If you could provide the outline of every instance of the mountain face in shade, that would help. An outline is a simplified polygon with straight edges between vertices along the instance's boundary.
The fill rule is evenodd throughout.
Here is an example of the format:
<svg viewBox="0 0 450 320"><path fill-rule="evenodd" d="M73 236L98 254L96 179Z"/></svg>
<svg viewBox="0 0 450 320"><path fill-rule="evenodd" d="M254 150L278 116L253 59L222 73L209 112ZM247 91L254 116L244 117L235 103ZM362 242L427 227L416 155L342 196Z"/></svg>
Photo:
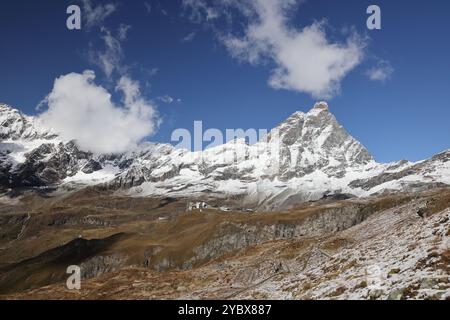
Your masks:
<svg viewBox="0 0 450 320"><path fill-rule="evenodd" d="M377 193L400 191L413 188L426 188L442 184L450 184L450 151L445 152L425 161L414 163L404 161L388 164L377 163L364 146L350 135L337 121L325 102L319 102L308 113L296 112L274 129L256 144L248 145L241 139L200 152L177 149L167 144L146 143L126 153L110 155L96 155L79 149L75 141L64 141L50 128L43 128L35 118L27 116L6 105L0 105L0 186L4 193L31 188L48 188L64 190L93 185L100 185L117 193L142 196L170 196L175 197L220 199L233 205L272 209L290 205L303 201L316 200L326 196L343 194L355 196L365 196Z"/></svg>

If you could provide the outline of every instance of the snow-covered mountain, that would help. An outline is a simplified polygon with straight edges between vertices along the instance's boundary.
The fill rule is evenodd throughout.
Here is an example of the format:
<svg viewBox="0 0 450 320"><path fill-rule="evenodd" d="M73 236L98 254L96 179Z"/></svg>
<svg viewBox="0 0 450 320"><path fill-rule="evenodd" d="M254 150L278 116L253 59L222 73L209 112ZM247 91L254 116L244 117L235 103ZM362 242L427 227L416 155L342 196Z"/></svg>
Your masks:
<svg viewBox="0 0 450 320"><path fill-rule="evenodd" d="M357 196L365 196L377 193L417 188L426 188L450 183L450 149L428 160L415 163L404 161L388 164L377 163L363 145L356 140L341 126L330 112L326 103L322 102L317 104L308 113L296 112L254 145L247 145L244 140L238 140L200 152L181 150L167 144L146 143L126 153L111 155L96 155L79 149L75 141L64 141L50 128L43 128L35 118L27 116L6 105L0 105L0 187L4 192L17 191L29 188L58 188L62 190L100 184L116 192L136 196L160 196L206 198L215 198L245 206L272 209L308 200L316 200L326 196L346 194Z"/></svg>

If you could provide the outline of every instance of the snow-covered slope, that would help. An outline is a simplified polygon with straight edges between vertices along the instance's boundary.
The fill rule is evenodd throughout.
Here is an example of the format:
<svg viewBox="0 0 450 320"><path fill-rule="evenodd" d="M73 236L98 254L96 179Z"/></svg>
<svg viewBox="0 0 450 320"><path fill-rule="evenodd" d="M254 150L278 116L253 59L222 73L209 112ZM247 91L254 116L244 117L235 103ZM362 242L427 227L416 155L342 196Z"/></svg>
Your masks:
<svg viewBox="0 0 450 320"><path fill-rule="evenodd" d="M123 154L109 155L95 155L78 149L75 141L63 141L49 128L42 128L33 117L29 117L6 105L0 105L0 187L5 190L14 190L22 188L76 186L102 184L108 188L127 195L217 198L244 206L271 209L307 200L317 200L327 195L346 194L358 196L365 196L376 193L434 186L442 183L450 185L450 150L425 161L413 164L405 161L389 164L378 164L363 145L356 140L341 126L330 112L326 103L322 102L316 104L308 113L296 112L254 145L248 145L241 139L199 153L176 149L172 145L145 143L133 150Z"/></svg>

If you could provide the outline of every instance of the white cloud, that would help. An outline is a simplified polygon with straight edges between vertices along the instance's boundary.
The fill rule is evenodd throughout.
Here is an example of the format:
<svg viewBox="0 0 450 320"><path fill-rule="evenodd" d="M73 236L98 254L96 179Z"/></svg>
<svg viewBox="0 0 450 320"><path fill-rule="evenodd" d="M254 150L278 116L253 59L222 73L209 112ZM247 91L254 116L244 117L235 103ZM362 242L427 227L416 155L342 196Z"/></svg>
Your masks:
<svg viewBox="0 0 450 320"><path fill-rule="evenodd" d="M86 71L81 74L71 73L60 77L55 80L53 89L46 99L48 110L37 117L43 124L54 129L65 140L75 140L81 149L95 153L118 153L126 151L135 146L144 139L155 132L160 123L156 108L143 98L140 92L139 84L126 76L122 77L118 82L116 90L122 93L123 99L121 107L112 102L110 93L104 88L94 83L95 75L93 71Z"/></svg>
<svg viewBox="0 0 450 320"><path fill-rule="evenodd" d="M393 74L394 70L390 63L384 60L382 60L378 62L377 66L373 67L366 71L366 74L370 80L384 82L391 78L392 74Z"/></svg>
<svg viewBox="0 0 450 320"><path fill-rule="evenodd" d="M221 8L220 12L226 15L237 10L246 19L242 36L236 36L232 33L219 36L232 56L255 65L269 62L275 65L269 80L269 85L277 89L284 89L307 93L316 98L330 98L339 92L341 83L345 76L361 62L364 55L365 41L354 32L346 37L343 42L333 42L328 39L323 22L316 22L301 29L294 28L288 19L302 1L296 0L251 0L244 2L233 0L224 0L215 4ZM204 0L185 0L184 5L190 5L192 20L201 20L201 16L208 8ZM226 8L230 9L228 14Z"/></svg>
<svg viewBox="0 0 450 320"><path fill-rule="evenodd" d="M182 6L184 10L189 10L188 18L195 23L200 23L204 21L209 21L217 19L219 16L218 10L204 0L182 0ZM223 1L226 2L228 1Z"/></svg>
<svg viewBox="0 0 450 320"><path fill-rule="evenodd" d="M131 26L130 25L122 24L119 26L118 33L118 38L121 42L122 41L126 40L128 33L128 32L131 28Z"/></svg>
<svg viewBox="0 0 450 320"><path fill-rule="evenodd" d="M120 75L126 73L126 67L122 65L123 55L122 42L126 40L129 31L131 27L130 25L120 24L115 35L111 33L110 29L104 26L104 21L118 9L118 5L111 2L105 2L94 5L92 0L81 0L83 4L82 16L85 22L86 31L90 31L93 27L98 26L100 30L99 36L102 41L103 48L98 50L98 44L89 43L90 47L88 54L89 61L101 69L110 80L114 71L119 71Z"/></svg>
<svg viewBox="0 0 450 320"><path fill-rule="evenodd" d="M83 11L82 16L85 22L85 26L88 30L96 26L102 26L105 20L117 10L117 5L113 3L98 4L97 7L93 5L91 0L82 0L83 6Z"/></svg>
<svg viewBox="0 0 450 320"><path fill-rule="evenodd" d="M160 72L159 68L155 67L152 68L140 67L141 72L145 74L145 75L149 77L153 77L158 74L159 70Z"/></svg>
<svg viewBox="0 0 450 320"><path fill-rule="evenodd" d="M150 13L152 12L152 6L150 2L145 1L144 4L145 7L147 12Z"/></svg>
<svg viewBox="0 0 450 320"><path fill-rule="evenodd" d="M196 36L196 33L195 32L191 32L182 39L182 42L189 42L193 41Z"/></svg>
<svg viewBox="0 0 450 320"><path fill-rule="evenodd" d="M168 95L165 95L163 96L156 98L164 103L169 104L174 103L175 99Z"/></svg>
<svg viewBox="0 0 450 320"><path fill-rule="evenodd" d="M117 71L122 74L126 72L126 67L122 65L122 61L124 56L123 52L122 43L126 39L128 30L129 30L130 26L125 25L121 25L118 30L118 34L117 37L112 35L112 34L108 29L103 27L101 30L102 34L101 39L103 42L103 50L92 49L89 53L89 58L90 62L97 66L104 72L106 76L110 79L114 72Z"/></svg>
<svg viewBox="0 0 450 320"><path fill-rule="evenodd" d="M161 1L157 0L151 0L153 1L148 1L144 2L144 5L148 14L153 13L153 12L158 13L164 16L168 16L169 14L168 12L161 3ZM162 2L165 3L166 1Z"/></svg>

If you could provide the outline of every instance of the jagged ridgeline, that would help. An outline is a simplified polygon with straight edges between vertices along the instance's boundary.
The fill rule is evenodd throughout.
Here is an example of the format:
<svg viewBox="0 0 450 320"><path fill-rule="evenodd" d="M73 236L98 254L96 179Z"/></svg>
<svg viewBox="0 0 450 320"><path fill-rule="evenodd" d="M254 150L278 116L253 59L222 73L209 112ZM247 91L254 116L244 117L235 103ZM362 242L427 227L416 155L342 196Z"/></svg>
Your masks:
<svg viewBox="0 0 450 320"><path fill-rule="evenodd" d="M428 160L416 163L406 161L384 164L376 162L366 148L349 134L338 122L325 102L317 103L308 113L296 112L271 131L266 139L253 145L248 145L243 141L238 140L198 153L177 149L168 144L145 143L123 154L93 154L79 149L75 141L66 141L51 129L43 127L35 118L25 115L7 105L0 105L0 187L4 193L16 194L30 189L49 190L72 190L94 185L123 195L185 197L211 199L221 199L230 205L268 210L285 207L303 201L317 200L327 196L365 196L382 193L434 187L450 183L450 151L444 152ZM238 162L232 154L242 156Z"/></svg>

